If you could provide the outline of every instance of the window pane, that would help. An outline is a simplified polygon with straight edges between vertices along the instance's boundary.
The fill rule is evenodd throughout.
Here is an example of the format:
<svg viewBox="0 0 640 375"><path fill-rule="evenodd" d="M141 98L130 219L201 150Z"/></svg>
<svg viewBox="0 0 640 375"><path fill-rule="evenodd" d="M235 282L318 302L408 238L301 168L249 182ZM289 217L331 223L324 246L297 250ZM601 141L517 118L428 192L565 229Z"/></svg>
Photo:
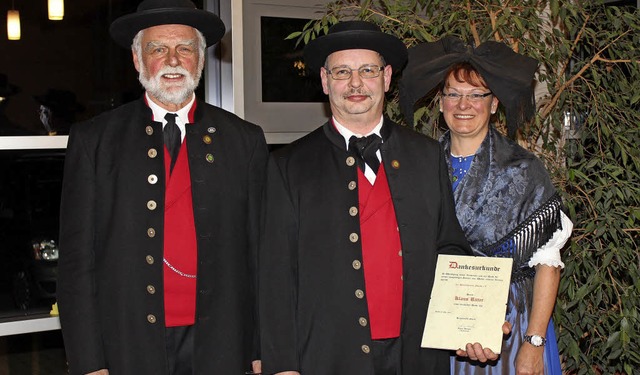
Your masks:
<svg viewBox="0 0 640 375"><path fill-rule="evenodd" d="M47 2L15 2L15 9L19 11L21 22L21 40L9 41L4 33L0 41L0 50L4 53L0 63L0 115L0 135L28 135L67 134L71 123L88 118L124 103L140 97L143 91L137 80L137 73L133 67L131 51L118 46L111 39L108 32L109 26L115 18L135 11L141 0L107 0L73 1L66 0L65 5L65 15L62 21L52 21L47 18ZM202 9L202 0L195 0L195 4Z"/></svg>

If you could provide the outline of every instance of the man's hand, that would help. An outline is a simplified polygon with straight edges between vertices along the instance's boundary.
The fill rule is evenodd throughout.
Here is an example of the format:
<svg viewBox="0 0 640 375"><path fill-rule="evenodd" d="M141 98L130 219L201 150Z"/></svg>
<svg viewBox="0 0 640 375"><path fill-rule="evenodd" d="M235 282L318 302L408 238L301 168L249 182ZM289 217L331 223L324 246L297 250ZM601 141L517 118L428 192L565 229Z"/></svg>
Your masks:
<svg viewBox="0 0 640 375"><path fill-rule="evenodd" d="M106 369L102 369L100 370L86 374L87 375L109 375L109 371Z"/></svg>
<svg viewBox="0 0 640 375"><path fill-rule="evenodd" d="M483 348L481 344L476 342L475 344L467 343L466 347L466 351L461 349L456 351L456 355L462 357L468 357L470 360L477 361L484 363L488 361L493 361L498 359L500 353L494 353L491 349ZM508 335L511 331L512 326L509 322L505 321L502 327L503 334Z"/></svg>
<svg viewBox="0 0 640 375"><path fill-rule="evenodd" d="M503 324L502 329L504 335L508 335L511 333L512 325L507 321L506 320Z"/></svg>
<svg viewBox="0 0 640 375"><path fill-rule="evenodd" d="M498 359L499 354L494 353L491 349L483 348L481 344L477 343L472 344L469 342L466 346L466 351L461 349L456 351L456 355L463 357L467 357L473 361L478 361L484 363L488 361L492 361Z"/></svg>
<svg viewBox="0 0 640 375"><path fill-rule="evenodd" d="M262 373L261 368L261 360L256 360L252 361L252 370L253 374L260 374Z"/></svg>
<svg viewBox="0 0 640 375"><path fill-rule="evenodd" d="M284 371L286 372L282 372L274 374L275 375L300 375L300 373L296 371Z"/></svg>

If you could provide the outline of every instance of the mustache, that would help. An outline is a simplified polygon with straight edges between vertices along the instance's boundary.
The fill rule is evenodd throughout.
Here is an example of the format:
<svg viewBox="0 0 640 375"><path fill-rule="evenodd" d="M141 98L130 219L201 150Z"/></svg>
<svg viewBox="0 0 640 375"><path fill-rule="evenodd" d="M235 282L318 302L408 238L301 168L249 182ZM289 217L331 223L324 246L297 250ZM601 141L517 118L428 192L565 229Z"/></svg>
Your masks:
<svg viewBox="0 0 640 375"><path fill-rule="evenodd" d="M343 94L343 98L346 98L350 96L356 96L354 95L360 96L364 96L371 97L372 95L368 92L362 88L351 88L351 89Z"/></svg>
<svg viewBox="0 0 640 375"><path fill-rule="evenodd" d="M186 69L184 67L178 66L174 67L168 66L166 66L162 68L156 73L156 77L161 77L162 75L169 74L180 74L186 76L190 76L190 72Z"/></svg>

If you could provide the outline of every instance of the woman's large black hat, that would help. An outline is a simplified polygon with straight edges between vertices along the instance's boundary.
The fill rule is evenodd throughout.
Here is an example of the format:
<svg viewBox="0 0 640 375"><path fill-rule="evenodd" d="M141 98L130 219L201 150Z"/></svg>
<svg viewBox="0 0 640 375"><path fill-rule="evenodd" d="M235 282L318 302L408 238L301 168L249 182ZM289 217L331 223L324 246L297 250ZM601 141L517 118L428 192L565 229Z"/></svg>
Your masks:
<svg viewBox="0 0 640 375"><path fill-rule="evenodd" d="M508 135L514 137L518 127L535 116L534 81L534 76L538 66L538 61L530 57L514 52L510 47L503 43L492 41L487 41L474 48L464 43L461 39L451 36L447 36L435 42L423 43L409 49L409 62L404 70L399 84L400 92L400 107L408 123L413 124L414 105L421 98L426 95L443 82L450 67L456 63L467 62L477 70L485 81L488 87L505 107Z"/></svg>
<svg viewBox="0 0 640 375"><path fill-rule="evenodd" d="M180 24L194 27L202 33L206 40L207 46L211 46L219 41L225 33L225 25L219 17L212 13L204 10L198 9L192 1L188 0L144 0L137 8L136 12L122 16L115 20L110 27L110 33L113 39L120 45L126 48L130 48L134 37L141 30L154 26L172 24Z"/></svg>
<svg viewBox="0 0 640 375"><path fill-rule="evenodd" d="M304 60L306 64L312 72L317 72L324 64L326 59L331 53L343 50L354 49L364 49L376 51L383 56L387 64L392 66L396 71L400 71L406 62L407 58L407 49L403 42L396 37L392 35L382 32L378 26L372 23L364 21L347 21L337 23L331 27L326 35L317 38L308 43L304 50Z"/></svg>

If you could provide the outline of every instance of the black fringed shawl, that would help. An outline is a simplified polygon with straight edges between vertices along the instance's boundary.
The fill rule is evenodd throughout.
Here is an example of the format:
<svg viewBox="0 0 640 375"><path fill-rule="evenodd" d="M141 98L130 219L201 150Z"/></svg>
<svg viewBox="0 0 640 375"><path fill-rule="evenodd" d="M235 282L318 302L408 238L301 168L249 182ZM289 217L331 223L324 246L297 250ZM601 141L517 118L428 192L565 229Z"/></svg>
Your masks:
<svg viewBox="0 0 640 375"><path fill-rule="evenodd" d="M561 220L561 199L552 184L547 172L542 163L537 157L490 127L488 134L478 150L471 167L454 192L457 216L471 246L476 255L503 257L512 257L514 261L511 281L527 296L525 300L513 301L518 311L523 311L523 303L531 304L532 292L532 278L536 271L528 266L528 262L535 251L551 239L555 231L562 229ZM450 155L450 135L448 131L441 139L446 155Z"/></svg>

